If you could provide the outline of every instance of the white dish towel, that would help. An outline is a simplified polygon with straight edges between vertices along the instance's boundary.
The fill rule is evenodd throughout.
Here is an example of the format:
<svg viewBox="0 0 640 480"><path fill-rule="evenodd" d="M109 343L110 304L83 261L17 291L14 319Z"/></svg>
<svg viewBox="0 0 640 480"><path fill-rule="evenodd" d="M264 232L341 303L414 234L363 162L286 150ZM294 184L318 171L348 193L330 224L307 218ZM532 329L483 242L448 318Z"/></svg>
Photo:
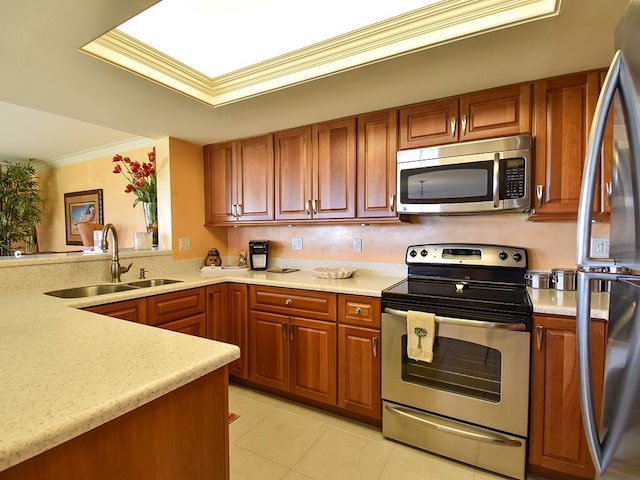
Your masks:
<svg viewBox="0 0 640 480"><path fill-rule="evenodd" d="M407 353L410 359L428 362L432 362L433 358L433 344L435 336L435 315L431 313L415 311L409 310L407 317Z"/></svg>

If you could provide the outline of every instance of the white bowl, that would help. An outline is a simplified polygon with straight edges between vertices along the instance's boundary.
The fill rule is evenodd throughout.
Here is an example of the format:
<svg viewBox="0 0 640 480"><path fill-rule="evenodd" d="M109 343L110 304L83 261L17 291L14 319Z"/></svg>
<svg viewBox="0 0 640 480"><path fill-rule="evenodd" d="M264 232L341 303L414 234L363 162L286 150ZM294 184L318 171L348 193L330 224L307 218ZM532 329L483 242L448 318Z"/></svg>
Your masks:
<svg viewBox="0 0 640 480"><path fill-rule="evenodd" d="M357 270L353 268L341 267L337 268L325 267L319 267L312 270L318 278L335 279L342 279L351 277Z"/></svg>

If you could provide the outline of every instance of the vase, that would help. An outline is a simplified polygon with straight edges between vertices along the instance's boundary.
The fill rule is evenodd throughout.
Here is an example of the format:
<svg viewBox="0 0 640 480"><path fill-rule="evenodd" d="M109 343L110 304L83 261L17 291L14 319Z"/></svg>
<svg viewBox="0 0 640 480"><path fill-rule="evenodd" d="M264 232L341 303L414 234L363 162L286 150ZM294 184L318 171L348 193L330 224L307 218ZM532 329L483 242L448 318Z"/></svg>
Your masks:
<svg viewBox="0 0 640 480"><path fill-rule="evenodd" d="M158 217L157 202L142 202L146 225L147 231L148 232L152 233L152 247L157 249L158 245Z"/></svg>

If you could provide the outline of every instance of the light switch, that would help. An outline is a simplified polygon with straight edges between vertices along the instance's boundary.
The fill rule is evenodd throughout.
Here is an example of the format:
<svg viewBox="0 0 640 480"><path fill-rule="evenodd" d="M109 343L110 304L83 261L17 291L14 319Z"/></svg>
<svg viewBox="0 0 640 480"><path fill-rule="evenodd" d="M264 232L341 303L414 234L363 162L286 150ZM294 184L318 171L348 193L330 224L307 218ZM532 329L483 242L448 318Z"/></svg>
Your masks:
<svg viewBox="0 0 640 480"><path fill-rule="evenodd" d="M186 251L190 250L190 238L179 238L179 251Z"/></svg>
<svg viewBox="0 0 640 480"><path fill-rule="evenodd" d="M362 252L362 239L360 238L354 238L353 241L353 252Z"/></svg>
<svg viewBox="0 0 640 480"><path fill-rule="evenodd" d="M302 237L292 237L291 240L291 248L294 250L302 250L303 248L303 241Z"/></svg>

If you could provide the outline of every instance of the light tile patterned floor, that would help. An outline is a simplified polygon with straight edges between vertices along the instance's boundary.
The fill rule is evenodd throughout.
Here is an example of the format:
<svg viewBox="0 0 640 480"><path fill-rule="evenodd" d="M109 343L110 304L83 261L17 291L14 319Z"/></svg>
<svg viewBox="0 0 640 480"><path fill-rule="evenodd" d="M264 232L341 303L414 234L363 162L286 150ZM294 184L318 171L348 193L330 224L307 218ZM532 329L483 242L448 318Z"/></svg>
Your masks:
<svg viewBox="0 0 640 480"><path fill-rule="evenodd" d="M240 415L230 426L230 450L231 480L398 480L498 480L503 478L384 439L378 429L293 403L237 385L230 385L230 411Z"/></svg>

